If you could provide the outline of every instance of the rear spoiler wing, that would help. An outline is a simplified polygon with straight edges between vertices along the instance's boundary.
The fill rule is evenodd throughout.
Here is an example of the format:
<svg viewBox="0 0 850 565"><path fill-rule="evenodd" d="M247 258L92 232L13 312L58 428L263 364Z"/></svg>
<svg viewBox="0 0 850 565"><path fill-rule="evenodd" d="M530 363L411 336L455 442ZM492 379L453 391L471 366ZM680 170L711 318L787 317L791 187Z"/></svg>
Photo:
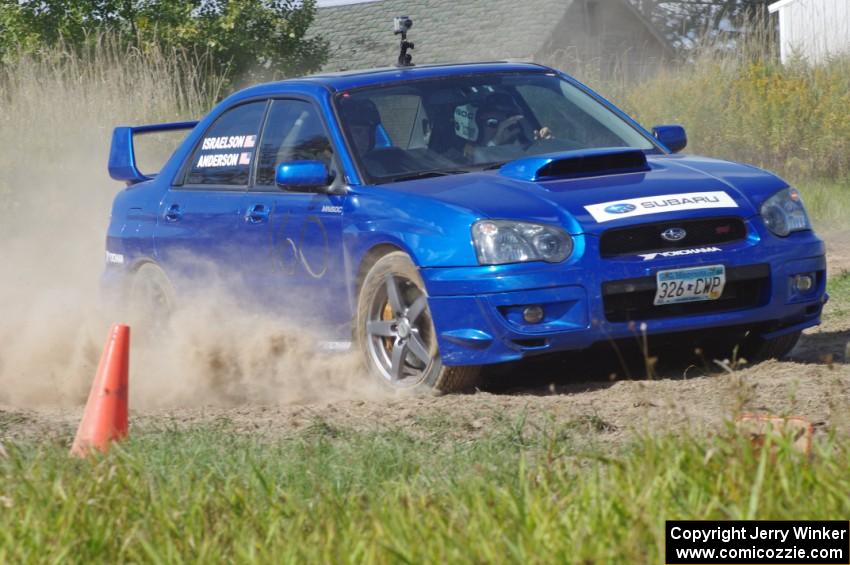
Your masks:
<svg viewBox="0 0 850 565"><path fill-rule="evenodd" d="M158 132L193 129L198 123L197 121L167 123L136 126L119 126L114 129L111 144L108 166L110 177L116 180L124 181L129 185L152 179L154 175L145 175L137 168L133 140L135 135Z"/></svg>

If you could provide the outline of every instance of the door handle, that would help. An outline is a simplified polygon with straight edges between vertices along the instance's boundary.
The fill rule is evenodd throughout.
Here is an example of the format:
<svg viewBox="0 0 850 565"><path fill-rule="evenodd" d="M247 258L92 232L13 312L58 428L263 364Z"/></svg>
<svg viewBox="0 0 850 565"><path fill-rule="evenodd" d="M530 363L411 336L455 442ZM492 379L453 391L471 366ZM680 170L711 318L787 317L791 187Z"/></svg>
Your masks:
<svg viewBox="0 0 850 565"><path fill-rule="evenodd" d="M165 219L170 222L174 222L179 221L182 217L183 213L181 208L179 204L171 204L164 214Z"/></svg>
<svg viewBox="0 0 850 565"><path fill-rule="evenodd" d="M270 213L270 209L262 204L257 204L248 209L245 217L245 221L251 223L260 223L268 220Z"/></svg>

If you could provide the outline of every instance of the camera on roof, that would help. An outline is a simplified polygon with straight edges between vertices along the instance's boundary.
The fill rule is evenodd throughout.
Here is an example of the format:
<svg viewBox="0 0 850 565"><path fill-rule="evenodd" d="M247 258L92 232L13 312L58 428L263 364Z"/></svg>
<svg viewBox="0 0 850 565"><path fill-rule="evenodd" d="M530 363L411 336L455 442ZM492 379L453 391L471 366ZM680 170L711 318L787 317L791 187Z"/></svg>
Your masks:
<svg viewBox="0 0 850 565"><path fill-rule="evenodd" d="M393 21L394 27L394 33L397 34L406 33L412 28L413 24L413 20L408 16L396 16Z"/></svg>

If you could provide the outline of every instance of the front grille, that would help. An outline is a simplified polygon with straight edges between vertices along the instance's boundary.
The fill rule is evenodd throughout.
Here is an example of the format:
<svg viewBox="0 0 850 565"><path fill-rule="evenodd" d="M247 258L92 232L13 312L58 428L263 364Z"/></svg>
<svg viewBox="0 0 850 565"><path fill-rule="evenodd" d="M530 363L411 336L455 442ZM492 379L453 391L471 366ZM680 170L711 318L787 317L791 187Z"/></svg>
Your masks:
<svg viewBox="0 0 850 565"><path fill-rule="evenodd" d="M743 219L732 217L722 217L680 221L672 221L634 226L609 230L603 233L600 240L600 251L603 258L634 254L683 249L730 242L745 239L747 232ZM664 239L660 235L669 228L683 228L687 234L682 240L672 242Z"/></svg>
<svg viewBox="0 0 850 565"><path fill-rule="evenodd" d="M606 319L611 322L623 322L675 317L707 313L715 313L752 308L766 304L770 290L770 270L767 264L726 268L726 283L721 297L715 300L663 305L657 306L653 304L656 291L656 280L654 276L612 281L603 284L603 302Z"/></svg>

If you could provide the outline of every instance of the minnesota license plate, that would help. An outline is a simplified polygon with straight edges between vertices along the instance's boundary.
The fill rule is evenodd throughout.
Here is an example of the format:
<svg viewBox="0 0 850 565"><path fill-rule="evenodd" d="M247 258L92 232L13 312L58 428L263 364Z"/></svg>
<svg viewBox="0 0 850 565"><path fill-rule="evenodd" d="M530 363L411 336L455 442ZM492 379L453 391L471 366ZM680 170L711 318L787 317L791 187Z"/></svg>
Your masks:
<svg viewBox="0 0 850 565"><path fill-rule="evenodd" d="M657 272L656 276L657 288L653 304L660 305L697 301L716 300L722 295L725 284L725 268L722 264L689 268L665 270Z"/></svg>

